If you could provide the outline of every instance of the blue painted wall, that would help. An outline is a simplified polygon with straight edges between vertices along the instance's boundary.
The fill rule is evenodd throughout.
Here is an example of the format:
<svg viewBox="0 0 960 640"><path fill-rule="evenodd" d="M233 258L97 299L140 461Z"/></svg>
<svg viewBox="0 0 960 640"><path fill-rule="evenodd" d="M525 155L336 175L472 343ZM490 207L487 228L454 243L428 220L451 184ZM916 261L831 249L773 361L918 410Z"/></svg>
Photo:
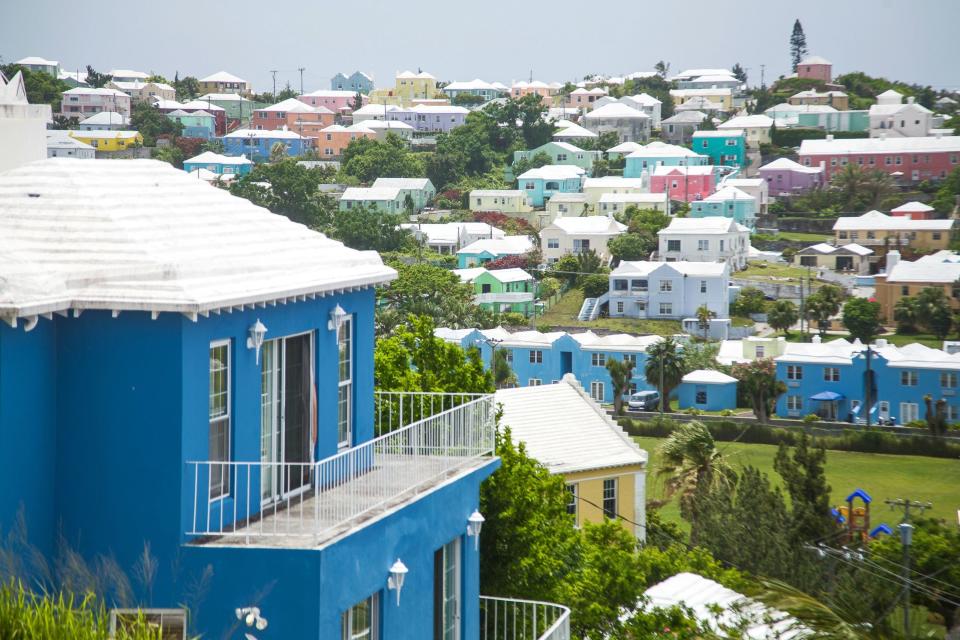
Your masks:
<svg viewBox="0 0 960 640"><path fill-rule="evenodd" d="M725 409L735 409L737 398L737 382L731 382L723 384L709 384L681 383L677 390L678 405L680 409L693 408L711 411L719 411ZM697 394L700 390L706 393L706 402L697 402Z"/></svg>
<svg viewBox="0 0 960 640"><path fill-rule="evenodd" d="M524 190L531 205L535 207L542 207L548 199L559 193L579 193L582 189L582 179L579 177L562 180L546 180L539 178L522 179L518 178L518 189Z"/></svg>
<svg viewBox="0 0 960 640"><path fill-rule="evenodd" d="M308 138L279 138L261 137L253 138L224 136L222 140L225 154L234 156L245 155L253 161L269 161L271 149L275 143L279 142L287 146L287 157L296 157L302 155L313 146L312 139Z"/></svg>
<svg viewBox="0 0 960 640"><path fill-rule="evenodd" d="M693 133L691 147L695 152L709 156L712 164L741 167L745 166L746 158L746 142L744 134L727 136L711 135L702 135L698 133Z"/></svg>
<svg viewBox="0 0 960 640"><path fill-rule="evenodd" d="M663 156L657 156L652 154L639 157L626 156L623 176L629 178L641 178L644 171L651 176L657 166L700 166L710 164L710 158L704 154L697 157Z"/></svg>
<svg viewBox="0 0 960 640"><path fill-rule="evenodd" d="M252 165L249 163L236 164L218 163L192 162L184 162L184 171L189 172L196 170L198 168L205 168L219 174L224 174L228 168L231 174L240 176L248 174L252 171Z"/></svg>

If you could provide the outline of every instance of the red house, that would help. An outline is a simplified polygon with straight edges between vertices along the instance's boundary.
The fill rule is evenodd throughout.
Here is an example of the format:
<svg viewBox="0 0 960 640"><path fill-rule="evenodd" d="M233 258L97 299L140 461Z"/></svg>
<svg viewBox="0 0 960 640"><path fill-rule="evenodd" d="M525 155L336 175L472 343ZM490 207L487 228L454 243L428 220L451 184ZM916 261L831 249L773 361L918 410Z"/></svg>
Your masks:
<svg viewBox="0 0 960 640"><path fill-rule="evenodd" d="M845 139L836 139L828 134L824 140L803 140L799 152L800 164L813 168L824 162L827 181L847 164L854 164L865 170L879 169L894 176L900 183L917 183L924 180L936 181L944 178L953 170L960 167L960 136L937 136L892 138L888 137Z"/></svg>
<svg viewBox="0 0 960 640"><path fill-rule="evenodd" d="M927 220L934 219L935 215L935 209L928 205L915 201L911 201L891 210L890 213L893 216L905 217L914 220Z"/></svg>
<svg viewBox="0 0 960 640"><path fill-rule="evenodd" d="M650 179L650 193L668 193L671 200L690 202L703 199L713 193L715 188L715 178L714 167L710 165L694 166L661 166L656 167Z"/></svg>

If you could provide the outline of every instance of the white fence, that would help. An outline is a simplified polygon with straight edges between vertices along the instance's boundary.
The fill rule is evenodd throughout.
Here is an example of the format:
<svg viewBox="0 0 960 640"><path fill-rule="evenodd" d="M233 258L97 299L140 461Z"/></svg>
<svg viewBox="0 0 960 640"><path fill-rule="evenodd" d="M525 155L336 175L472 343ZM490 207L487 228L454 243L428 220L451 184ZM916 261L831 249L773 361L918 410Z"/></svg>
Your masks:
<svg viewBox="0 0 960 640"><path fill-rule="evenodd" d="M543 602L486 596L480 596L480 640L570 640L569 609L561 605Z"/></svg>
<svg viewBox="0 0 960 640"><path fill-rule="evenodd" d="M268 538L287 537L290 544L314 544L417 494L493 452L495 439L494 402L491 394L378 393L376 410L378 429L387 433L318 462L300 463L199 461L187 463L192 483L193 514L187 535L228 537L233 542L265 542Z"/></svg>

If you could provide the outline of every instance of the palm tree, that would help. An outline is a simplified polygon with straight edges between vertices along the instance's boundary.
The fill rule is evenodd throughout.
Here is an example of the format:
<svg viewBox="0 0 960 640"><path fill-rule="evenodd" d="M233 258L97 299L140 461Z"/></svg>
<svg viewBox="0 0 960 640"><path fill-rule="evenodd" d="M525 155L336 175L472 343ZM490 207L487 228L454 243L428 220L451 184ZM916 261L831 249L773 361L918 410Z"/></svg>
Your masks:
<svg viewBox="0 0 960 640"><path fill-rule="evenodd" d="M608 359L606 363L606 367L609 373L614 396L614 414L619 416L622 412L623 400L623 395L629 391L634 365L632 361L624 360Z"/></svg>
<svg viewBox="0 0 960 640"><path fill-rule="evenodd" d="M716 313L710 310L706 304L702 304L697 309L695 314L698 322L698 327L703 331L703 340L707 341L709 336L710 320L716 317Z"/></svg>
<svg viewBox="0 0 960 640"><path fill-rule="evenodd" d="M847 164L838 172L834 176L831 181L831 186L841 193L841 201L846 211L852 211L857 209L864 185L864 174L857 165Z"/></svg>
<svg viewBox="0 0 960 640"><path fill-rule="evenodd" d="M780 299L773 303L770 307L767 314L767 322L774 330L783 331L785 336L789 335L789 330L799 319L799 314L796 306L792 301Z"/></svg>
<svg viewBox="0 0 960 640"><path fill-rule="evenodd" d="M912 333L916 332L919 321L920 312L919 308L918 299L911 297L902 297L897 302L894 308L893 318L897 325L897 333Z"/></svg>
<svg viewBox="0 0 960 640"><path fill-rule="evenodd" d="M678 343L673 337L665 337L650 347L647 352L647 360L645 365L644 374L648 381L656 381L657 387L661 397L660 399L661 407L669 408L670 394L681 382L683 376L686 372L686 365Z"/></svg>
<svg viewBox="0 0 960 640"><path fill-rule="evenodd" d="M866 208L873 209L880 207L885 199L891 195L895 189L893 182L889 174L881 170L876 169L866 173L862 182L861 187Z"/></svg>
<svg viewBox="0 0 960 640"><path fill-rule="evenodd" d="M693 500L698 489L704 490L721 488L730 484L735 479L735 472L726 457L717 449L715 441L708 428L700 421L693 421L679 426L667 437L657 450L659 457L657 476L665 478L665 487L667 499L679 493L681 514L689 522L693 516Z"/></svg>
<svg viewBox="0 0 960 640"><path fill-rule="evenodd" d="M276 142L271 146L269 154L270 162L278 162L284 159L287 155L287 148L285 144L281 142Z"/></svg>

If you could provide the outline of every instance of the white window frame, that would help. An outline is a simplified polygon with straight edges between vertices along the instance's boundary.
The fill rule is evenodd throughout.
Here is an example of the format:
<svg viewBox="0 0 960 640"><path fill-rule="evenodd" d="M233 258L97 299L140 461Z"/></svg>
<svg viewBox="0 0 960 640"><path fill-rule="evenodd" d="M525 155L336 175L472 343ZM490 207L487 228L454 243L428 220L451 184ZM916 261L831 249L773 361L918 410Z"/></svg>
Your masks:
<svg viewBox="0 0 960 640"><path fill-rule="evenodd" d="M532 387L535 386L541 386L542 384L542 380L538 378L532 378L528 379L528 385L526 385Z"/></svg>
<svg viewBox="0 0 960 640"><path fill-rule="evenodd" d="M940 372L940 384L941 388L953 388L957 387L957 383L958 377L956 372Z"/></svg>
<svg viewBox="0 0 960 640"><path fill-rule="evenodd" d="M605 392L605 386L603 381L591 381L590 386L590 395L593 400L601 404L604 400Z"/></svg>
<svg viewBox="0 0 960 640"><path fill-rule="evenodd" d="M829 382L840 382L840 371L839 367L824 367L823 373L823 377L824 381Z"/></svg>
<svg viewBox="0 0 960 640"><path fill-rule="evenodd" d="M801 395L788 395L786 400L786 404L788 412L795 412L799 413L802 409L803 405L803 399Z"/></svg>
<svg viewBox="0 0 960 640"><path fill-rule="evenodd" d="M672 316L673 314L672 307L672 303L668 302L660 302L659 305L659 315L664 316Z"/></svg>
<svg viewBox="0 0 960 640"><path fill-rule="evenodd" d="M604 516L613 519L617 519L617 502L618 494L617 477L612 478L604 478L602 488L602 509ZM607 502L612 500L613 510L608 509ZM609 492L613 495L608 496ZM612 510L612 515L609 514Z"/></svg>
<svg viewBox="0 0 960 640"><path fill-rule="evenodd" d="M803 379L803 367L800 365L787 365L787 379L799 381Z"/></svg>
<svg viewBox="0 0 960 640"><path fill-rule="evenodd" d="M918 375L916 371L910 370L901 370L900 382L901 386L912 387L917 386L918 382Z"/></svg>
<svg viewBox="0 0 960 640"><path fill-rule="evenodd" d="M596 353L591 353L591 365L594 367L605 367L606 363L606 353Z"/></svg>
<svg viewBox="0 0 960 640"><path fill-rule="evenodd" d="M911 422L919 419L919 407L918 403L912 402L901 402L899 406L900 413L899 420L900 424L905 425Z"/></svg>
<svg viewBox="0 0 960 640"><path fill-rule="evenodd" d="M232 459L231 451L232 439L232 414L231 410L232 400L232 342L229 338L209 342L209 356L212 362L213 350L223 347L226 354L226 363L221 371L225 372L226 381L225 388L224 413L216 416L212 415L209 405L212 398L213 371L208 364L208 378L210 378L208 386L208 447L211 441L212 431L215 422L226 422L226 440L223 460L213 460L212 448L208 448L208 454L211 463L217 462L230 463ZM211 501L229 497L231 490L230 482L231 478L231 468L230 464L220 465L210 464L208 477L209 485L208 492ZM226 468L226 477L222 479L222 485L215 496L213 478L216 468Z"/></svg>
<svg viewBox="0 0 960 640"><path fill-rule="evenodd" d="M568 494L567 509L568 515L574 516L575 522L578 517L579 487L579 483L566 483L566 490Z"/></svg>
<svg viewBox="0 0 960 640"><path fill-rule="evenodd" d="M341 636L342 640L379 640L379 605L380 593L379 591L355 604L341 614ZM369 608L369 627L358 632L353 629L355 610L364 604L368 604Z"/></svg>
<svg viewBox="0 0 960 640"><path fill-rule="evenodd" d="M529 364L542 364L543 360L543 354L542 350L530 350L529 355Z"/></svg>
<svg viewBox="0 0 960 640"><path fill-rule="evenodd" d="M659 291L662 293L668 293L673 291L673 281L669 279L665 279L660 281L659 286Z"/></svg>
<svg viewBox="0 0 960 640"><path fill-rule="evenodd" d="M338 447L345 448L352 445L353 425L354 412L353 407L353 394L355 338L353 328L353 314L348 314L343 320L337 334L337 350L338 354L337 367L338 378L337 395L338 420L337 425ZM342 375L341 346L343 342L342 335L346 331L348 375L345 379ZM346 420L344 421L341 412L341 395L346 392Z"/></svg>
<svg viewBox="0 0 960 640"><path fill-rule="evenodd" d="M457 537L443 546L443 569L442 573L444 583L441 587L443 609L441 615L441 632L442 640L460 640L463 610L461 537ZM451 635L447 634L446 606L447 594L448 558L452 558L452 578L454 582L453 594L452 598L455 602L455 615L450 628Z"/></svg>
<svg viewBox="0 0 960 640"><path fill-rule="evenodd" d="M698 251L709 251L709 239L698 239Z"/></svg>

